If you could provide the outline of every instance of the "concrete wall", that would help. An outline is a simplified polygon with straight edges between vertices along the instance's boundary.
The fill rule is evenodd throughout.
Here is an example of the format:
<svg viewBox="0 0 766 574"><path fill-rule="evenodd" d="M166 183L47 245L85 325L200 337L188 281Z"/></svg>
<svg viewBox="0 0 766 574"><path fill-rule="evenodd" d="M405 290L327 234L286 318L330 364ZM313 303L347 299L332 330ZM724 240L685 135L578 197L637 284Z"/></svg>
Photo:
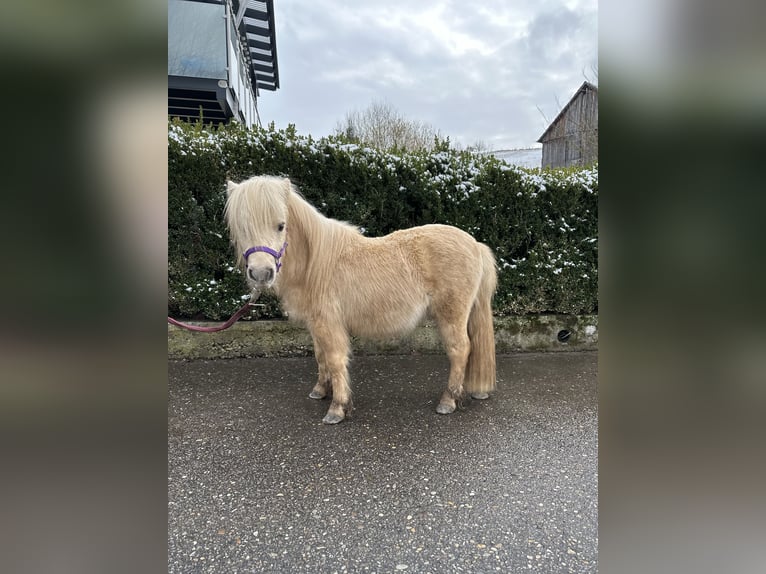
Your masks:
<svg viewBox="0 0 766 574"><path fill-rule="evenodd" d="M303 356L313 354L312 340L307 330L302 326L286 321L240 321L228 330L217 333L197 333L168 325L168 358L173 359L202 359L252 357ZM553 351L596 350L598 341L598 317L594 315L586 316L543 315L539 316L505 317L495 319L496 352L503 353L531 351ZM432 323L426 323L401 340L376 341L353 339L353 350L355 354L407 354L422 353L427 354L443 352L437 330ZM570 335L565 341L559 341L558 336L563 329L569 331ZM211 323L193 323L199 325L211 325Z"/></svg>

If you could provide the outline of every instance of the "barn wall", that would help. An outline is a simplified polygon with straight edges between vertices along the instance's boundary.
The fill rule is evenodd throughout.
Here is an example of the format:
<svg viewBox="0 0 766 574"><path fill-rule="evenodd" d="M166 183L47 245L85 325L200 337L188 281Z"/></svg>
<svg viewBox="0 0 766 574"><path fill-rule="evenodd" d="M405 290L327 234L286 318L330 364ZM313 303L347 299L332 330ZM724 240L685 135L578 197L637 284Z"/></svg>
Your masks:
<svg viewBox="0 0 766 574"><path fill-rule="evenodd" d="M562 115L554 121L547 132L543 142L542 167L564 167L593 164L598 159L598 96L596 91L587 89L578 93Z"/></svg>

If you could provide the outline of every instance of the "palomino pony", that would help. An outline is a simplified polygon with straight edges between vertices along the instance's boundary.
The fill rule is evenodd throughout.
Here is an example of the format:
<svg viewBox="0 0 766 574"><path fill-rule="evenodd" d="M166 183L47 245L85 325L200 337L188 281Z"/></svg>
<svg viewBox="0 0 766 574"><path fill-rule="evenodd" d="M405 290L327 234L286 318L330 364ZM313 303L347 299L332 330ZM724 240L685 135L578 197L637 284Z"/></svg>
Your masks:
<svg viewBox="0 0 766 574"><path fill-rule="evenodd" d="M466 391L477 399L486 399L495 386L495 347L491 302L497 282L494 256L490 248L453 226L429 225L397 231L383 237L367 238L354 226L321 216L297 191L288 179L258 175L239 184L228 182L228 196L225 213L232 240L249 284L255 290L273 287L289 316L305 323L312 335L319 379L309 396L318 400L332 394L332 401L323 423L332 424L342 421L352 406L348 370L351 335L374 338L391 338L413 330L428 312L436 321L451 365L448 384L435 411L441 414L451 414Z"/></svg>

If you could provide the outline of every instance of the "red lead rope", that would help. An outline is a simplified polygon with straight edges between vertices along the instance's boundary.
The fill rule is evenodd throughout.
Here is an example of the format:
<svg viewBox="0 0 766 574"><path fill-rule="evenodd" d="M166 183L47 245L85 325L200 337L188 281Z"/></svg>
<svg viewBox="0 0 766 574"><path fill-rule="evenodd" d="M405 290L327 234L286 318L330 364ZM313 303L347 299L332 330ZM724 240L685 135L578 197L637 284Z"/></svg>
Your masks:
<svg viewBox="0 0 766 574"><path fill-rule="evenodd" d="M183 323L168 316L168 323L189 330L197 332L203 332L210 333L224 330L230 327L249 311L251 307L259 306L256 304L249 301L238 310L231 318L221 325L213 327L204 327Z"/></svg>

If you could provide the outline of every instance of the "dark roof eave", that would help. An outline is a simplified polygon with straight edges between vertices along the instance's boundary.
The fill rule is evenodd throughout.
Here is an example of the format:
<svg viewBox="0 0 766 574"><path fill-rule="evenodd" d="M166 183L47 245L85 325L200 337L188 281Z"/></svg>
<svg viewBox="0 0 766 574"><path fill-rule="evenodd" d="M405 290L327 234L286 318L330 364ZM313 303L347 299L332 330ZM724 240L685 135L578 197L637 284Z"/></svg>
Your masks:
<svg viewBox="0 0 766 574"><path fill-rule="evenodd" d="M241 39L244 45L248 47L248 54L250 58L249 74L253 86L262 89L273 91L279 88L279 77L274 14L274 0L265 0L265 10L259 10L252 8L246 8L238 30ZM269 84L263 84L257 77L263 73L273 77L273 81L269 80ZM257 49L270 52L270 57L253 51ZM267 23L267 27L256 26L252 22L257 22ZM258 37L258 39L248 37L248 34ZM246 2L249 0L239 0L239 2Z"/></svg>

